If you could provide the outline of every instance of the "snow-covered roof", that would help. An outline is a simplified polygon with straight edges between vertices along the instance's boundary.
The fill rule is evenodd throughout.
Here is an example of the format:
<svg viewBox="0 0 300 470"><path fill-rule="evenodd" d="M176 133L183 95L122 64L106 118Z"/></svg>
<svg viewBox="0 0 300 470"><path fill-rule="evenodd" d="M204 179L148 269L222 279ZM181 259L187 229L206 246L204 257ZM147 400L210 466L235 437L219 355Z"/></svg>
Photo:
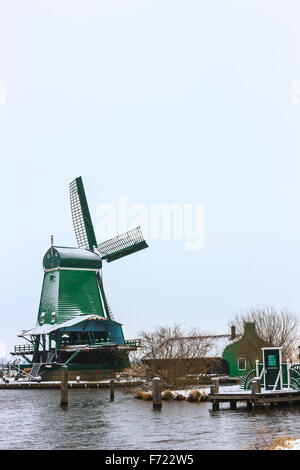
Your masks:
<svg viewBox="0 0 300 470"><path fill-rule="evenodd" d="M24 332L18 336L27 336L36 335L49 334L59 329L69 327L75 325L84 321L93 320L103 320L107 321L107 319L101 316L93 314L88 315L83 315L77 316L67 321L61 323L53 324L55 325L47 324L39 325L31 329Z"/></svg>
<svg viewBox="0 0 300 470"><path fill-rule="evenodd" d="M231 335L218 335L214 336L211 336L211 345L209 349L206 354L206 357L222 357L223 352L226 347L230 344L234 343L235 342L239 339L240 335L238 335L233 339L231 339Z"/></svg>

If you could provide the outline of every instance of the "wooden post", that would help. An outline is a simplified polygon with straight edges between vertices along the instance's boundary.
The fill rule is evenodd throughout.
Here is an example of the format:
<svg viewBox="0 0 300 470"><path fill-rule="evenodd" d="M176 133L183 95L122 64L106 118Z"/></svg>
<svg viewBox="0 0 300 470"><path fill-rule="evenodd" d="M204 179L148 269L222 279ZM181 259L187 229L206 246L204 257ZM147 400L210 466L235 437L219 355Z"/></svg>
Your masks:
<svg viewBox="0 0 300 470"><path fill-rule="evenodd" d="M159 377L154 377L152 383L152 390L153 404L153 408L155 409L160 408L162 407L161 388L161 381Z"/></svg>
<svg viewBox="0 0 300 470"><path fill-rule="evenodd" d="M256 367L256 376L259 377L259 360L257 360L255 361Z"/></svg>
<svg viewBox="0 0 300 470"><path fill-rule="evenodd" d="M214 398L212 405L213 412L214 411L218 411L219 409L219 404L218 400L215 400Z"/></svg>
<svg viewBox="0 0 300 470"><path fill-rule="evenodd" d="M261 381L259 377L258 376L256 380L257 384L257 393L261 393Z"/></svg>
<svg viewBox="0 0 300 470"><path fill-rule="evenodd" d="M114 380L113 378L110 382L110 401L114 401L114 395L115 385Z"/></svg>
<svg viewBox="0 0 300 470"><path fill-rule="evenodd" d="M214 385L214 393L219 393L219 378L213 378L211 379L212 381L212 385Z"/></svg>
<svg viewBox="0 0 300 470"><path fill-rule="evenodd" d="M68 405L68 366L62 366L61 371L61 405L64 406Z"/></svg>
<svg viewBox="0 0 300 470"><path fill-rule="evenodd" d="M212 383L210 389L210 394L214 395L215 394L219 393L219 379L217 378L213 378L211 379ZM214 399L213 398L212 407L213 411L218 411L219 409L219 404L218 400Z"/></svg>
<svg viewBox="0 0 300 470"><path fill-rule="evenodd" d="M254 378L251 384L251 388L252 394L262 393L261 392L261 382L259 377L255 377L257 378Z"/></svg>
<svg viewBox="0 0 300 470"><path fill-rule="evenodd" d="M292 388L291 387L290 376L290 361L291 360L287 359L287 373L288 385L288 389Z"/></svg>
<svg viewBox="0 0 300 470"><path fill-rule="evenodd" d="M230 400L230 409L232 410L236 410L236 400Z"/></svg>

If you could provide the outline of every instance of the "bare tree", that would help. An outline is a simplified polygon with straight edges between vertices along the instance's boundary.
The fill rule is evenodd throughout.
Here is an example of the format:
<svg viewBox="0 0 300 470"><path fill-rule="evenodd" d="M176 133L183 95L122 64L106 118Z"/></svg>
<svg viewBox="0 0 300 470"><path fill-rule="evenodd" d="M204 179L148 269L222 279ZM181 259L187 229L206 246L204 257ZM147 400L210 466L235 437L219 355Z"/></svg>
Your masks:
<svg viewBox="0 0 300 470"><path fill-rule="evenodd" d="M202 334L197 328L192 328L186 331L179 324L175 324L171 326L159 326L153 332L142 331L138 334L141 339L141 346L138 359L135 357L136 363L145 376L150 377L158 374L162 379L165 386L172 388L182 383L182 379L186 378L190 374L205 372L205 367L202 358L206 356L212 345L213 340L211 336Z"/></svg>
<svg viewBox="0 0 300 470"><path fill-rule="evenodd" d="M265 306L263 307L251 307L246 313L236 313L230 323L235 325L236 327L237 334L243 334L243 327L245 322L255 322L257 334L265 342L273 346L281 346L284 359L289 358L293 358L299 337L299 321L298 316L284 308L277 311L274 306Z"/></svg>

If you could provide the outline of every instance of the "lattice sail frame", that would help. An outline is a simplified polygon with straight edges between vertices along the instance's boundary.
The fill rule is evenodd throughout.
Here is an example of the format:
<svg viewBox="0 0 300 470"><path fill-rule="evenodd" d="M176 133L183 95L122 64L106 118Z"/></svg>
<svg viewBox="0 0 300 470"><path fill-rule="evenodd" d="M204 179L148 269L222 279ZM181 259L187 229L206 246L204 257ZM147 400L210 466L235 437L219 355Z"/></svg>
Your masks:
<svg viewBox="0 0 300 470"><path fill-rule="evenodd" d="M79 248L84 248L93 251L97 244L89 210L81 176L72 181L69 186L70 190L70 195L71 211L72 217L77 243Z"/></svg>
<svg viewBox="0 0 300 470"><path fill-rule="evenodd" d="M144 238L140 227L138 227L99 244L97 244L93 226L81 177L78 177L70 183L70 194L71 212L77 243L79 248L84 248L92 251L96 248L99 252L102 259L104 259L108 262L110 262L141 250L148 247L148 246Z"/></svg>
<svg viewBox="0 0 300 470"><path fill-rule="evenodd" d="M140 226L125 233L119 235L111 239L105 241L97 245L97 248L100 254L102 259L104 259L108 262L110 262L128 255L148 247L148 246L144 238Z"/></svg>

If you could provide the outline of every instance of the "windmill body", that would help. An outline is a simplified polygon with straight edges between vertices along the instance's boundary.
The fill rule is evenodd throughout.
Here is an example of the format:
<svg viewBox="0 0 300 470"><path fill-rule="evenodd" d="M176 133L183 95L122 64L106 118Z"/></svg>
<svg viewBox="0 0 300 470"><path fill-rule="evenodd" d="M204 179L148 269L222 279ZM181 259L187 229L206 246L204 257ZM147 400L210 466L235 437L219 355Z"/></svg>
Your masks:
<svg viewBox="0 0 300 470"><path fill-rule="evenodd" d="M115 320L105 294L101 273L103 260L110 262L128 255L147 247L139 228L118 236L113 239L97 244L81 177L75 179L70 185L71 211L78 247L50 246L43 258L44 277L36 325L33 329L22 332L19 336L26 340L27 344L16 346L12 354L20 356L27 362L21 368L29 370L29 376L32 380L41 375L43 380L58 380L62 365L68 365L71 379L80 375L82 380L95 380L112 377L115 371L120 371L129 366L128 352L138 348L138 340L125 341L121 324Z"/></svg>

